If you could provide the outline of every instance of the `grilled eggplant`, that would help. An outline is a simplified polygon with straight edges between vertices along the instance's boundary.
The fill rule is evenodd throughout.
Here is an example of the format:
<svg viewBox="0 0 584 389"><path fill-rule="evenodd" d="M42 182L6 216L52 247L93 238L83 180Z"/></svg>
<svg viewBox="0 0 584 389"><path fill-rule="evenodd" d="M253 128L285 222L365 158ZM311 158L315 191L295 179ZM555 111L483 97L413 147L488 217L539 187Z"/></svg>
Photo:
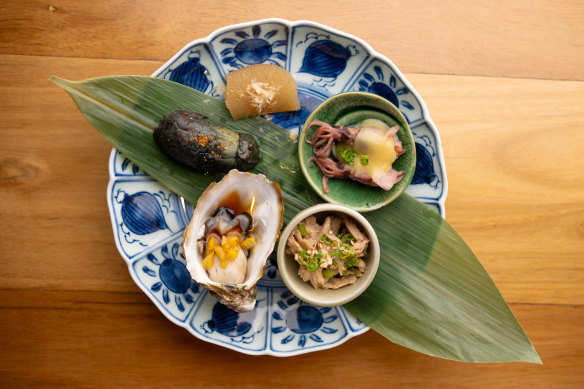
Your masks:
<svg viewBox="0 0 584 389"><path fill-rule="evenodd" d="M238 133L222 126L199 113L181 110L177 110L169 113L164 117L154 131L154 140L163 152L178 162L204 173L211 172L226 172L234 168L243 171L251 170L259 160L259 146L257 142L251 135Z"/></svg>

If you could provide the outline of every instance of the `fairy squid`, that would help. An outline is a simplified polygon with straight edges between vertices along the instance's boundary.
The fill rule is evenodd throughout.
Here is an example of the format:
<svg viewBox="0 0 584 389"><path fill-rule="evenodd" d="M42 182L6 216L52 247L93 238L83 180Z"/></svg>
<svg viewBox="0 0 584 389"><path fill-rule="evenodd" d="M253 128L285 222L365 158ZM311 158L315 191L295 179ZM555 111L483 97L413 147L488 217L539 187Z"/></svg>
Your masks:
<svg viewBox="0 0 584 389"><path fill-rule="evenodd" d="M307 162L309 168L313 161L323 173L322 185L325 192L329 194L328 179L333 178L348 178L372 186L377 186L389 191L406 173L395 169L391 165L400 155L406 153L397 135L399 126L389 128L381 121L373 119L364 120L358 127L336 127L324 122L316 120L310 123L309 127L315 125L320 126L310 138L306 137L305 141L313 147L313 155ZM353 152L353 158L358 154L363 158L346 160L336 154L337 162L329 156L333 153L333 146L335 141L339 144L348 145Z"/></svg>

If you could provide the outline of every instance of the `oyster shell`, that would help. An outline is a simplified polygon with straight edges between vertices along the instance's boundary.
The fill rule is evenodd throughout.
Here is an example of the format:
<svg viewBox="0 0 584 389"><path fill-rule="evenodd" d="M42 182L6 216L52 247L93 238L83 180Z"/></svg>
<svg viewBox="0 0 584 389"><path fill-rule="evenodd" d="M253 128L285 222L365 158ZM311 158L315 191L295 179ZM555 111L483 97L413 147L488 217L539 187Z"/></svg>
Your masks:
<svg viewBox="0 0 584 389"><path fill-rule="evenodd" d="M239 312L251 311L255 306L257 290L256 283L262 275L268 258L277 240L282 226L283 204L281 191L279 185L266 179L265 175L240 172L234 169L229 172L219 183L212 183L201 196L198 201L192 218L184 234L183 250L187 263L187 268L195 281L206 288L224 305ZM207 230L209 225L207 221L217 216L219 208L235 195L246 208L242 214L247 212L251 215L253 222L253 228L251 232L254 240L254 245L247 254L246 273L242 283L225 283L213 281L210 277L208 272L203 266ZM226 266L236 266L230 270L242 269L241 265L234 262Z"/></svg>

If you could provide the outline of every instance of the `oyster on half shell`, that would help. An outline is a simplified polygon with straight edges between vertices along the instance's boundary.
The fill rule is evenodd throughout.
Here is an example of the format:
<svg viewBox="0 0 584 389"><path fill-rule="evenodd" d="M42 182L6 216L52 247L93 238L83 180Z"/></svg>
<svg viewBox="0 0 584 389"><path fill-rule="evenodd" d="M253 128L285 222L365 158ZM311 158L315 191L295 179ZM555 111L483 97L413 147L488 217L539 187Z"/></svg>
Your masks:
<svg viewBox="0 0 584 389"><path fill-rule="evenodd" d="M240 312L251 311L255 306L257 291L256 283L262 275L268 258L272 251L277 240L282 226L283 204L281 190L277 183L269 181L264 175L241 172L233 169L221 181L211 184L199 198L192 218L184 233L183 251L187 262L187 268L194 280L205 288L223 304L230 308ZM210 244L219 245L223 236L223 244L236 234L238 244L249 236L253 242L253 247L245 250L238 246L235 257L229 260L220 259L208 248ZM217 277L217 272L236 273L234 277L227 276ZM226 226L227 231L217 232L218 226ZM251 214L251 228L245 221ZM209 236L214 234L215 242L210 243ZM238 280L233 282L224 282L225 279ZM239 227L240 222L246 227ZM211 265L207 262L210 256ZM226 211L226 207L233 212Z"/></svg>

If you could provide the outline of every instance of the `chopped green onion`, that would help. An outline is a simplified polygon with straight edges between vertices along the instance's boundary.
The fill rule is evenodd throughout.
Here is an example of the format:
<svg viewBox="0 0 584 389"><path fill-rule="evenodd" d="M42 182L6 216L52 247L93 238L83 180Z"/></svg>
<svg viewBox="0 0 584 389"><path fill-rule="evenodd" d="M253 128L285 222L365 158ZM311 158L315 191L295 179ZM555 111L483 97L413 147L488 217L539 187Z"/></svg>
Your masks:
<svg viewBox="0 0 584 389"><path fill-rule="evenodd" d="M334 276L334 272L332 270L326 269L322 271L322 273L324 277L329 278L333 277Z"/></svg>
<svg viewBox="0 0 584 389"><path fill-rule="evenodd" d="M336 234L335 236L339 239L343 238L342 237L341 234Z"/></svg>
<svg viewBox="0 0 584 389"><path fill-rule="evenodd" d="M321 239L324 242L328 245L332 244L330 239L326 234L322 234Z"/></svg>
<svg viewBox="0 0 584 389"><path fill-rule="evenodd" d="M362 154L361 156L360 154L360 161L361 165L368 165L369 161L368 156L366 154Z"/></svg>
<svg viewBox="0 0 584 389"><path fill-rule="evenodd" d="M349 149L344 149L341 153L342 160L343 159L346 163L348 165L353 166L354 164L354 160L357 154L353 151Z"/></svg>
<svg viewBox="0 0 584 389"><path fill-rule="evenodd" d="M330 240L330 243L331 247L335 248L338 247L339 244L338 241L334 240Z"/></svg>
<svg viewBox="0 0 584 389"><path fill-rule="evenodd" d="M348 272L346 269L342 271L342 275L345 276L349 273Z"/></svg>
<svg viewBox="0 0 584 389"><path fill-rule="evenodd" d="M317 270L319 266L319 265L316 259L313 259L309 264L308 262L307 269L308 271L313 272Z"/></svg>
<svg viewBox="0 0 584 389"><path fill-rule="evenodd" d="M349 259L349 260L345 265L347 268L352 267L358 266L358 265L360 261L358 257L353 257Z"/></svg>
<svg viewBox="0 0 584 389"><path fill-rule="evenodd" d="M339 256L341 253L342 252L338 249L334 250L331 250L327 253L331 256Z"/></svg>
<svg viewBox="0 0 584 389"><path fill-rule="evenodd" d="M306 260L309 258L308 255L308 253L306 249L303 249L300 255L300 258L296 261L301 265L302 265L306 266L307 264Z"/></svg>
<svg viewBox="0 0 584 389"><path fill-rule="evenodd" d="M355 240L354 236L353 235L349 233L349 234L344 235L341 240L344 243L350 243L350 242Z"/></svg>
<svg viewBox="0 0 584 389"><path fill-rule="evenodd" d="M341 253L340 258L344 260L345 259L349 259L348 263L355 260L355 259L359 260L358 259L351 250L350 252L349 252L345 254L342 254ZM350 265L344 265L348 267Z"/></svg>
<svg viewBox="0 0 584 389"><path fill-rule="evenodd" d="M347 251L350 247L350 245L346 243L345 243L341 245L341 248L347 249Z"/></svg>
<svg viewBox="0 0 584 389"><path fill-rule="evenodd" d="M333 262L332 262L334 266L338 266L338 262L333 260Z"/></svg>
<svg viewBox="0 0 584 389"><path fill-rule="evenodd" d="M299 224L298 227L299 230L302 236L303 237L305 237L309 234L308 233L304 225L303 224Z"/></svg>

